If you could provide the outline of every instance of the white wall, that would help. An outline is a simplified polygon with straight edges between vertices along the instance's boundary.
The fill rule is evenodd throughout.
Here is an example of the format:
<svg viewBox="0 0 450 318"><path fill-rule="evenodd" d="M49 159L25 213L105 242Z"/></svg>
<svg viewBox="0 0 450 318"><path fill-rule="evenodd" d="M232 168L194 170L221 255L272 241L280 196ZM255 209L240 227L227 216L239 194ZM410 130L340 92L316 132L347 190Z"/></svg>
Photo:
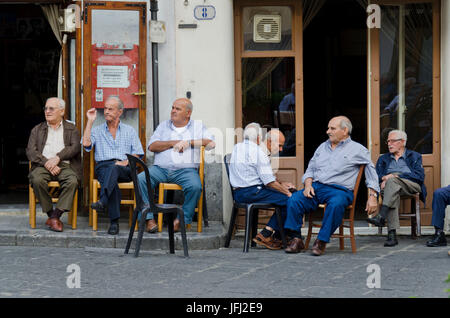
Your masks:
<svg viewBox="0 0 450 318"><path fill-rule="evenodd" d="M450 124L450 77L450 3L447 1L441 1L441 186L443 187L450 184ZM450 232L450 208L447 208L446 228Z"/></svg>

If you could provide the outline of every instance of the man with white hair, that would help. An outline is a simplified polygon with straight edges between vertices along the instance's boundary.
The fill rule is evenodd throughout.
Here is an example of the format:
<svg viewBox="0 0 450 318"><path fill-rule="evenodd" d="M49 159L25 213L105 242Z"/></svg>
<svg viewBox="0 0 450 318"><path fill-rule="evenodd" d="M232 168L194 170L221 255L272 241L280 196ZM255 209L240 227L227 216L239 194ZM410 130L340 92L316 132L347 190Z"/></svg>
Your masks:
<svg viewBox="0 0 450 318"><path fill-rule="evenodd" d="M80 136L76 127L71 123L64 120L65 106L64 100L54 97L47 99L44 109L44 112L46 121L39 124L32 129L29 139L26 151L28 159L31 163L31 170L29 174L30 182L34 192L42 207L42 211L49 216L45 224L52 231L63 232L63 224L60 220L61 215L71 209L74 195L79 182L82 178ZM58 181L60 185L60 190L59 199L54 209L48 186L48 181Z"/></svg>
<svg viewBox="0 0 450 318"><path fill-rule="evenodd" d="M105 100L104 113L105 123L97 126L93 127L97 115L97 111L94 107L87 111L87 122L82 141L84 148L87 152L91 151L93 146L95 146L95 172L101 185L100 200L91 204L92 209L103 212L107 207L110 224L107 234L114 235L119 234L119 225L121 192L117 183L131 181L131 171L128 165L128 160L125 154L131 154L135 156L143 156L144 154L142 146L137 133L133 127L122 122L120 118L124 111L124 105L119 96L111 95Z"/></svg>
<svg viewBox="0 0 450 318"><path fill-rule="evenodd" d="M328 125L327 135L329 139L321 144L315 152L303 177L304 191L298 191L289 199L287 207L287 215L285 226L288 235L294 237L284 252L289 253L299 253L305 248L301 236L301 231L304 213L310 213L316 210L319 204L326 204L322 225L312 249L312 255L319 256L323 254L331 236L340 225L342 221L346 207L353 202L353 192L360 165L365 165L365 173L366 185L369 189L369 196L365 210L371 213L377 210L377 195L379 188L377 175L369 153L368 149L351 139L352 125L349 119L343 115L331 119Z"/></svg>
<svg viewBox="0 0 450 318"><path fill-rule="evenodd" d="M400 196L413 195L420 192L420 198L425 204L426 194L427 194L424 182L425 176L421 154L411 150L406 149L407 135L404 131L398 130L392 130L388 135L387 143L389 152L381 156L378 160L376 165L376 169L379 179L382 197L383 197L382 205L379 212L375 217L366 219L368 222L377 226L382 227L387 223L388 231L388 236L384 246L389 247L397 245L396 229L400 228L399 217Z"/></svg>
<svg viewBox="0 0 450 318"><path fill-rule="evenodd" d="M230 178L230 183L233 189L235 200L239 203L270 203L275 204L281 207L282 217L282 227L286 216L286 208L287 202L291 194L290 189L296 190L293 184L278 182L273 173L269 156L278 154L282 150L285 140L284 136L281 131L273 129L268 132L264 141L262 139L262 130L259 124L255 123L249 123L244 130L244 141L235 145L231 155L229 168ZM275 215L273 215L266 226L253 240L257 244L273 250L281 249L282 245L279 226Z"/></svg>

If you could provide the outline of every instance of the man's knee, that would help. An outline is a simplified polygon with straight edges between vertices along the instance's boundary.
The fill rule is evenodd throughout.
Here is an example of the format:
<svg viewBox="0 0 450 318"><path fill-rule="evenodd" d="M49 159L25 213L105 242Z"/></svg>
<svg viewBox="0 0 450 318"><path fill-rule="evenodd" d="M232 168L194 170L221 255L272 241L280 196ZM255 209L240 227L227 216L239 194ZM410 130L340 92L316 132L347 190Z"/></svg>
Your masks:
<svg viewBox="0 0 450 318"><path fill-rule="evenodd" d="M446 188L440 188L436 190L435 190L433 194L433 199L439 200L446 199L444 198L448 197L448 192L444 189Z"/></svg>
<svg viewBox="0 0 450 318"><path fill-rule="evenodd" d="M195 178L191 180L190 181L185 187L186 191L189 191L195 193L201 193L202 189L202 185L200 179L197 179Z"/></svg>

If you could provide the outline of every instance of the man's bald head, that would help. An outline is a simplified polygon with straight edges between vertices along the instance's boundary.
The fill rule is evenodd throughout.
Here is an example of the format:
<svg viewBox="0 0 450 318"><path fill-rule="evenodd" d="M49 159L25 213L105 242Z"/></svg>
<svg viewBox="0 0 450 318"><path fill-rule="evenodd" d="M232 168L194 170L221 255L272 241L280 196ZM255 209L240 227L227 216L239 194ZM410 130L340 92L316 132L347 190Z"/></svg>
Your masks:
<svg viewBox="0 0 450 318"><path fill-rule="evenodd" d="M278 129L270 129L272 130L268 131L265 137L265 142L268 150L270 151L271 155L275 155L282 151L285 141L285 137L283 133Z"/></svg>

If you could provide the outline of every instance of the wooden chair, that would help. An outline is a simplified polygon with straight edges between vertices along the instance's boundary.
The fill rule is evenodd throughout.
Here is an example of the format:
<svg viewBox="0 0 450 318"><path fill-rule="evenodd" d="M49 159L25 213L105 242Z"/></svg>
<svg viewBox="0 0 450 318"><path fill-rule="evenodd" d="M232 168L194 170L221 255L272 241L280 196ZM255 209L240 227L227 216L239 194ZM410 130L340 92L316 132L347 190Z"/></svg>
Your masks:
<svg viewBox="0 0 450 318"><path fill-rule="evenodd" d="M353 192L354 197L351 205L350 205L345 209L349 211L349 218L343 218L342 223L339 227L339 234L334 234L331 236L339 238L340 243L340 250L344 250L344 238L350 238L352 250L353 253L356 253L356 244L354 232L354 217L357 197L359 185L364 171L365 165L360 165L359 172L355 184ZM308 233L307 238L305 244L305 249L308 249L309 244L311 239L313 227L321 228L321 225L313 222L312 217L313 213L309 213L309 222ZM320 204L319 208L323 209L325 214L326 204ZM344 228L348 228L351 234L344 234ZM350 224L344 224L344 222L348 222Z"/></svg>
<svg viewBox="0 0 450 318"><path fill-rule="evenodd" d="M101 185L98 179L94 179L94 167L95 163L94 156L94 147L90 152L90 162L89 183L91 186L90 192L89 209L89 226L92 226L94 231L97 231L98 227L98 215L97 211L91 208L91 204L98 201L99 191L101 189ZM136 207L136 202L134 190L134 186L132 181L128 182L118 183L119 189L124 190L130 190L132 193L132 198L124 199L121 200L120 205L129 205L129 226L131 226L132 222L133 209Z"/></svg>
<svg viewBox="0 0 450 318"><path fill-rule="evenodd" d="M38 202L31 184L29 184L29 223L31 228L34 229L36 228L36 204ZM74 195L72 209L69 213L68 218L68 225L72 225L72 229L77 229L77 218L78 196L78 188L77 188ZM50 190L50 194L52 197L52 202L54 203L58 202L58 198L53 196L57 188L61 187L60 186L58 181L51 181L47 183ZM31 163L29 163L29 170L31 170Z"/></svg>
<svg viewBox="0 0 450 318"><path fill-rule="evenodd" d="M420 205L420 198L419 200L420 194L416 193L410 196L401 196L401 201L407 200L411 200L411 206L410 211L406 211L401 213L399 212L399 219L410 219L411 223L411 238L415 239L421 236L421 232ZM378 232L381 236L382 232L382 227L378 227ZM382 199L380 195L379 203L381 207Z"/></svg>
<svg viewBox="0 0 450 318"><path fill-rule="evenodd" d="M164 204L164 191L169 190L182 190L182 187L176 184L170 183L160 183L159 186L158 204ZM202 190L197 206L195 210L198 213L197 218L197 232L202 232L203 210L203 197L204 191ZM200 158L199 173L201 184L203 190L204 184L204 153L206 147L202 146L200 152ZM163 217L162 213L158 213L158 231L161 232L163 225ZM187 226L190 227L190 225Z"/></svg>

